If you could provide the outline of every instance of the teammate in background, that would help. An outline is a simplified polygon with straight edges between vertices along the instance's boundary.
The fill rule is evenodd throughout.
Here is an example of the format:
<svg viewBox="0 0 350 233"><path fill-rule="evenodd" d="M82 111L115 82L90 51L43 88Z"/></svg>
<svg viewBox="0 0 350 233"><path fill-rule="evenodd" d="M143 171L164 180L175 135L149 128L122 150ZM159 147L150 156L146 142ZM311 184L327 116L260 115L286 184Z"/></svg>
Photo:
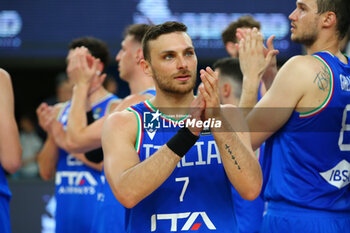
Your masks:
<svg viewBox="0 0 350 233"><path fill-rule="evenodd" d="M21 167L21 158L22 150L19 138L18 128L15 120L14 111L14 98L10 75L4 70L0 68L0 106L1 110L0 119L0 190L0 232L6 233L10 233L11 231L9 208L9 204L11 197L11 193L9 189L5 175L5 172L12 174L16 172Z"/></svg>
<svg viewBox="0 0 350 233"><path fill-rule="evenodd" d="M220 102L222 104L232 104L238 106L242 90L242 82L243 76L239 64L239 60L234 58L223 58L216 61L213 65L214 71L218 73Z"/></svg>
<svg viewBox="0 0 350 233"><path fill-rule="evenodd" d="M251 15L245 15L240 17L237 21L233 21L222 33L222 40L229 55L234 58L238 58L239 56L238 44L241 38L241 34L236 32L240 30L241 32L250 29L256 28L260 31L261 26L259 22L255 20ZM259 100L266 92L266 88L264 84L265 82L270 86L277 72L277 61L275 57L271 61L270 65L267 68L262 79L266 81L260 84L259 89L258 96ZM273 46L273 42L274 36L270 36L266 42L267 47L264 51L266 55L268 51L274 50ZM243 112L246 114L246 111Z"/></svg>
<svg viewBox="0 0 350 233"><path fill-rule="evenodd" d="M118 65L119 74L122 80L128 82L131 94L124 99L114 108L111 109L114 111L121 111L133 104L138 103L147 99L154 95L154 84L152 78L146 75L140 66L140 62L143 57L141 43L143 36L149 27L149 25L143 24L133 24L126 28L124 35L124 39L122 42L122 47L116 57ZM73 91L72 106L66 132L64 133L55 126L55 139L57 144L69 151L77 153L84 153L101 147L101 138L102 126L106 117L101 118L89 125L87 125L85 120L82 121L86 116L84 107L87 101L88 93L84 85L77 85ZM85 74L87 67L75 67L76 71L68 70L68 76L73 78L78 75L82 84L90 83L91 81L89 74ZM99 158L100 163L103 158Z"/></svg>
<svg viewBox="0 0 350 233"><path fill-rule="evenodd" d="M98 163L103 161L102 150L97 147L101 147L101 137L102 125L105 118L101 118L89 125L86 124L86 120L82 121L82 119L86 119L86 115L83 106L85 106L88 96L87 88L93 77L93 72L89 72L89 68L87 65L83 66L76 62L76 66L70 66L68 73L69 77L73 79L79 80L74 89L73 96L72 105L68 119L68 125L66 133L59 128L55 130L55 138L57 143L68 150L83 152L87 152L92 149L97 149L101 153L86 153L86 157L91 161ZM124 33L124 39L122 43L122 47L116 57L118 64L118 68L121 78L128 83L131 91L130 95L121 101L114 111L121 111L133 104L136 104L149 98L155 95L154 85L152 77L145 74L140 66L140 62L143 57L141 43L143 37L150 26L145 24L134 24L127 27ZM96 233L106 233L121 232L125 231L125 209L115 198L108 183L105 181L104 170L101 177L102 185L99 190L98 195L98 210L94 214L91 232ZM72 59L79 61L84 54L78 53Z"/></svg>
<svg viewBox="0 0 350 233"><path fill-rule="evenodd" d="M261 26L260 22L256 21L252 16L248 15L244 15L237 19L237 20L230 23L221 34L222 40L225 46L225 48L229 55L234 58L238 58L238 49L236 45L238 42L239 44L239 38L237 38L236 33L236 32L238 28L245 29L251 29L255 27L259 30L260 30Z"/></svg>
<svg viewBox="0 0 350 233"><path fill-rule="evenodd" d="M236 197L236 203L237 219L239 224L240 232L243 233L254 233L259 232L262 222L263 214L265 205L262 193L254 202L246 201L239 197ZM242 16L235 21L230 24L222 33L222 40L225 45L226 50L230 55L231 57L238 58L239 54L238 48L237 44L238 44L241 38L240 34L237 34L237 30L244 30L256 28L260 30L261 27L260 22L256 21L251 15L246 15ZM265 166L263 153L264 149L264 145L262 145L261 148L257 149L256 153L258 157L261 164L264 180L263 185L263 189L266 182L266 178L268 173L269 167ZM264 80L273 80L277 72L277 62L275 58L274 58L264 74ZM260 100L266 91L265 85L261 82L259 86L259 92L258 90L257 100ZM267 42L268 49L273 51L273 46L272 41L274 37L270 37L270 38ZM242 109L245 115L249 112L245 109Z"/></svg>
<svg viewBox="0 0 350 233"><path fill-rule="evenodd" d="M74 96L72 101L57 104L53 108L44 103L37 110L40 125L47 131L48 136L43 149L39 155L39 160L40 173L44 179L49 179L56 175L56 199L57 203L56 214L56 232L89 232L91 228L91 214L95 212L97 208L97 199L96 190L101 174L101 166L91 162L86 159L83 154L71 154L56 145L53 130L55 124L61 124L66 128L68 116L70 109L74 103ZM93 74L92 81L82 87L88 92L88 100L86 105L83 105L84 113L91 111L91 121L97 119L108 113L110 107L116 103L117 97L108 92L103 88L102 84L106 75L99 75L108 63L109 55L108 49L105 43L95 38L89 37L84 37L73 41L70 46L70 50L67 59L67 70L70 71L71 67L80 66L89 66L90 75ZM70 79L76 84L75 89L77 89L77 85L81 85L80 76L76 76ZM76 59L78 52L83 55ZM78 51L74 50L79 47ZM51 116L55 116L56 120Z"/></svg>
<svg viewBox="0 0 350 233"><path fill-rule="evenodd" d="M271 159L271 168L264 196L269 201L267 213L264 218L262 232L341 232L346 233L350 232L350 192L349 179L350 161L349 132L347 127L349 120L350 89L349 85L350 69L349 59L340 52L340 41L345 35L350 25L350 5L348 0L297 0L296 9L290 14L291 26L291 39L306 46L307 56L295 56L285 63L278 73L274 81L264 97L259 101L247 117L252 139L253 148L257 148L266 140L265 158ZM265 57L263 53L262 35L255 29L248 33L240 43L239 56L241 68L244 75L242 99L247 101L241 101L241 107L253 107L256 101L256 96L261 78L273 55L273 50Z"/></svg>
<svg viewBox="0 0 350 233"><path fill-rule="evenodd" d="M259 195L262 179L259 164L251 148L249 134L233 132L232 128L244 125L243 119L236 108L236 117L228 122L221 113L222 108L219 103L218 82L216 74L209 68L201 71L201 77L204 87L200 89L201 95L195 99L193 93L196 78L197 60L192 43L184 24L174 21L150 27L143 39L143 52L145 60L141 61L144 71L153 78L156 88L156 97L133 106L122 112L114 113L107 118L103 128L102 143L104 153L106 177L117 199L127 208L127 232L164 232L184 230L199 230L203 232L233 232L237 231L231 192L231 182L244 198L252 200ZM198 135L202 128L183 128L179 130L179 125L170 130L163 125L167 123L184 123L185 116L180 119L179 114L187 114L178 108L189 108L192 102L193 111L191 112L192 120L197 121L215 119L222 123L221 130L226 132L218 132L219 129L211 128L211 133ZM172 119L168 114L175 114Z"/></svg>
<svg viewBox="0 0 350 233"><path fill-rule="evenodd" d="M222 58L215 62L213 66L214 71L218 72L219 82L219 95L221 104L233 104L237 106L239 103L242 90L242 82L243 76L240 67L238 58ZM264 207L265 206L264 202L260 196L253 201L244 200L237 192L233 187L232 190L234 197L234 203L237 222L240 233L256 233L260 231L261 226L263 217Z"/></svg>
<svg viewBox="0 0 350 233"><path fill-rule="evenodd" d="M57 103L65 102L71 99L72 95L73 84L68 78L66 73L64 72L60 73L55 77L55 88L56 86L55 96L50 97L43 102L45 102L49 105L53 105Z"/></svg>
<svg viewBox="0 0 350 233"><path fill-rule="evenodd" d="M107 75L103 84L104 88L109 92L115 94L117 94L118 88L118 84L115 78L112 76Z"/></svg>

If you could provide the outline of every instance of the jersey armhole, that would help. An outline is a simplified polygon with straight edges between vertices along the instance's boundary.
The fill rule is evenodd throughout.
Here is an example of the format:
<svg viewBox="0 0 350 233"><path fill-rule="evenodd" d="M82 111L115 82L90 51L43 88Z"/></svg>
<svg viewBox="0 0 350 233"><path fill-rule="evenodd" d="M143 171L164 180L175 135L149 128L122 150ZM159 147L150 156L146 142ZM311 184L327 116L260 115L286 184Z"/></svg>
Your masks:
<svg viewBox="0 0 350 233"><path fill-rule="evenodd" d="M142 118L139 112L138 112L132 107L128 107L127 110L134 113L137 119L137 123L138 127L137 131L137 136L135 144L135 149L138 154L140 153L140 149L143 136L142 123Z"/></svg>
<svg viewBox="0 0 350 233"><path fill-rule="evenodd" d="M313 116L319 113L326 108L332 98L333 94L334 86L334 76L332 70L326 61L321 57L317 55L312 55L312 56L321 61L328 71L330 76L330 86L328 94L326 98L322 104L316 108L310 111L303 113L299 113L299 117L301 118L305 118Z"/></svg>
<svg viewBox="0 0 350 233"><path fill-rule="evenodd" d="M118 102L120 100L116 99L112 99L114 100L109 101L105 110L105 115L109 114L111 111L111 107L113 104Z"/></svg>
<svg viewBox="0 0 350 233"><path fill-rule="evenodd" d="M65 101L67 102L64 102L60 108L60 110L59 110L57 115L56 118L57 121L60 121L61 118L63 113L65 112L67 107L68 107L69 101Z"/></svg>

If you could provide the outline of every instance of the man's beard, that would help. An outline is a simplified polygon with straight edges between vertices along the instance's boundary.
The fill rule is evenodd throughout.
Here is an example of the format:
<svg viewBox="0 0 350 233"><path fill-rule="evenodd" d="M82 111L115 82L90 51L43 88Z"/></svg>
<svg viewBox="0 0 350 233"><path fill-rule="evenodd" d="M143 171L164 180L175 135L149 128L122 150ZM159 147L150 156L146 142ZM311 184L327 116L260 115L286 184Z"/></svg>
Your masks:
<svg viewBox="0 0 350 233"><path fill-rule="evenodd" d="M316 41L317 37L317 35L315 34L308 33L310 34L305 34L300 37L293 38L293 37L291 38L293 42L302 44L306 46L311 46Z"/></svg>
<svg viewBox="0 0 350 233"><path fill-rule="evenodd" d="M196 79L192 77L196 77L196 73L195 71L194 75L188 71L185 71L169 77L165 78L162 77L158 75L156 71L152 68L153 72L153 78L155 82L162 91L174 94L186 94L190 92L194 89L196 83ZM191 79L185 82L189 82L190 85L186 84L184 85L188 86L185 88L174 84L173 77L177 76L178 75L191 75Z"/></svg>
<svg viewBox="0 0 350 233"><path fill-rule="evenodd" d="M317 27L317 19L315 19L315 21L307 28L311 29L307 31L301 35L295 38L291 37L292 41L298 43L302 44L305 46L310 46L316 42L318 36Z"/></svg>

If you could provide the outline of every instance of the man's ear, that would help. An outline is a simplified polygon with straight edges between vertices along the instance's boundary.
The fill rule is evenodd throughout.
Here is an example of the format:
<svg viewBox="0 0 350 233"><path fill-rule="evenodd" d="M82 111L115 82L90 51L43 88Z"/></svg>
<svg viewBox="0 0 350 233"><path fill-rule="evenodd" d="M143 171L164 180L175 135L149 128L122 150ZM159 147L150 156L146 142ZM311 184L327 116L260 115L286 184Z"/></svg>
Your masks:
<svg viewBox="0 0 350 233"><path fill-rule="evenodd" d="M237 50L235 44L236 43L231 42L227 42L225 45L226 50L229 54L231 57L237 57Z"/></svg>
<svg viewBox="0 0 350 233"><path fill-rule="evenodd" d="M151 77L153 77L153 72L151 68L151 66L149 62L142 58L140 61L140 64L142 69L145 74Z"/></svg>
<svg viewBox="0 0 350 233"><path fill-rule="evenodd" d="M229 97L231 93L231 88L232 88L230 84L226 83L224 83L221 90L223 96L225 97Z"/></svg>
<svg viewBox="0 0 350 233"><path fill-rule="evenodd" d="M335 13L331 11L327 11L329 12L325 12L321 17L322 17L322 23L323 27L328 28L336 24L336 19L337 21Z"/></svg>
<svg viewBox="0 0 350 233"><path fill-rule="evenodd" d="M141 47L137 49L136 54L136 58L137 64L140 64L142 59L144 58L143 55L143 51Z"/></svg>

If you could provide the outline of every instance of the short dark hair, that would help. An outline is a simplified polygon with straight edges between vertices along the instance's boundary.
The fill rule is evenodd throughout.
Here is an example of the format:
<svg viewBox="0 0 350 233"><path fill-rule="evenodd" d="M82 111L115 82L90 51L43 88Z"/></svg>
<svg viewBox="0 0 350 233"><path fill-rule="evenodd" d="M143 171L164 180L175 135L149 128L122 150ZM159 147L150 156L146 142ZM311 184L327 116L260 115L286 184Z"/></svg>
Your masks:
<svg viewBox="0 0 350 233"><path fill-rule="evenodd" d="M235 43L237 42L236 33L237 28L241 28L244 27L248 28L252 28L256 27L258 30L261 27L260 22L256 21L252 16L248 15L243 15L245 16L242 16L235 21L231 22L227 28L223 31L221 36L224 44L231 42Z"/></svg>
<svg viewBox="0 0 350 233"><path fill-rule="evenodd" d="M104 65L105 68L108 64L109 60L109 51L106 43L101 40L98 39L93 37L82 37L80 38L75 39L69 44L69 49L75 49L75 48L83 46L87 48L93 57L94 56L95 58L99 58Z"/></svg>
<svg viewBox="0 0 350 233"><path fill-rule="evenodd" d="M339 34L339 40L343 39L346 35L350 27L350 16L349 18L350 12L350 4L349 0L317 0L318 14L321 14L328 11L331 11L335 13L337 18L337 30Z"/></svg>
<svg viewBox="0 0 350 233"><path fill-rule="evenodd" d="M173 21L169 21L171 22L166 22L162 24L151 26L144 36L143 40L142 41L142 45L144 57L145 60L150 61L150 54L148 42L151 40L155 40L160 36L164 34L166 34L174 32L186 32L187 30L187 26L182 23L177 22Z"/></svg>
<svg viewBox="0 0 350 233"><path fill-rule="evenodd" d="M235 94L237 98L241 98L240 97L242 90L243 75L240 68L239 59L237 58L233 58L227 57L229 58L223 58L218 60L213 64L213 68L215 69L219 69L220 71L220 76L228 77L229 79L234 81L235 84L237 84L235 88Z"/></svg>
<svg viewBox="0 0 350 233"><path fill-rule="evenodd" d="M150 25L144 24L133 24L129 26L125 29L125 30L123 34L124 38L129 35L134 37L134 40L140 43L141 45L142 41L142 40L145 34L150 27Z"/></svg>

